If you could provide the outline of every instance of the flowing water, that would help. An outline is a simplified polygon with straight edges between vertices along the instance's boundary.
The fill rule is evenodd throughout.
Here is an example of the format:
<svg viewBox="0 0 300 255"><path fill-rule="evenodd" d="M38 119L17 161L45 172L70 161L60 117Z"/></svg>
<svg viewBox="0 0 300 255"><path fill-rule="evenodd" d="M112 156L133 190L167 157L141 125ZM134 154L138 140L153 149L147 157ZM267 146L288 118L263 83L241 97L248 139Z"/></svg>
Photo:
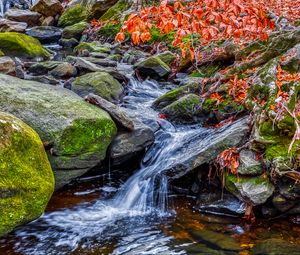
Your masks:
<svg viewBox="0 0 300 255"><path fill-rule="evenodd" d="M201 215L192 210L193 198L180 198L168 193L168 179L166 175L166 171L182 160L197 152L196 148L201 148L214 139L214 131L197 126L175 127L165 120L158 118L158 113L150 107L154 99L165 93L169 89L169 85L164 85L148 80L141 82L131 79L127 88L129 92L123 101L123 106L128 114L155 130L156 141L146 154L139 169L130 177L128 169L119 169L107 175L85 178L81 182L68 187L54 195L44 215L37 220L19 228L13 233L0 241L0 254L32 254L36 255L89 254L164 254L250 254L248 249L255 245L258 240L283 239L294 245L299 243L300 228L292 226L285 222L266 231L260 231L264 227L243 225L239 220L232 218L228 219ZM264 223L265 227L270 223Z"/></svg>
<svg viewBox="0 0 300 255"><path fill-rule="evenodd" d="M20 7L22 7L26 9L31 7L37 0L0 0L0 17L4 17L6 11L11 7L15 6Z"/></svg>

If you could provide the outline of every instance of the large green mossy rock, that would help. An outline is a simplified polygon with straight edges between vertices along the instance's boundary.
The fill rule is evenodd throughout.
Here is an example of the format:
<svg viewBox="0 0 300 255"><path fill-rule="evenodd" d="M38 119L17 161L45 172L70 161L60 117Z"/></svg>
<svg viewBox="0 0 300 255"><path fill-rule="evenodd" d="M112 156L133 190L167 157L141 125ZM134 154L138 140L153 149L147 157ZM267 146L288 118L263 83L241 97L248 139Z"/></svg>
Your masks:
<svg viewBox="0 0 300 255"><path fill-rule="evenodd" d="M38 40L32 37L28 36L27 35L15 32L4 32L0 33L0 50L6 54L4 55L12 56L16 56L30 58L40 57L46 59L50 57L50 53L42 46Z"/></svg>
<svg viewBox="0 0 300 255"><path fill-rule="evenodd" d="M123 86L115 79L108 73L104 72L92 72L94 73L89 73L82 76L76 78L72 85L72 90L76 93L83 97L91 93L95 94L111 102L118 101L123 93Z"/></svg>
<svg viewBox="0 0 300 255"><path fill-rule="evenodd" d="M88 12L86 8L87 7L81 6L79 3L78 5L72 6L66 9L59 19L58 24L59 26L64 27L73 25L82 21L86 20L88 16Z"/></svg>
<svg viewBox="0 0 300 255"><path fill-rule="evenodd" d="M87 27L88 29L89 24L87 22L83 21L78 23L77 23L73 25L65 27L62 34L62 38L69 39L74 38L79 40L81 37L83 32Z"/></svg>
<svg viewBox="0 0 300 255"><path fill-rule="evenodd" d="M12 115L6 113L0 112L0 201L0 236L9 232L19 225L29 222L37 218L43 213L48 202L54 190L54 178L43 144L38 135L34 130L22 121Z"/></svg>
<svg viewBox="0 0 300 255"><path fill-rule="evenodd" d="M5 111L15 115L31 126L40 136L43 142L47 144L48 154L56 179L56 187L61 187L72 179L81 175L101 162L105 157L107 148L111 142L116 133L116 125L105 111L87 103L80 97L71 91L65 89L44 84L32 81L26 81L5 75L0 75L0 108Z"/></svg>
<svg viewBox="0 0 300 255"><path fill-rule="evenodd" d="M101 53L110 53L111 51L111 49L105 45L97 41L92 41L94 42L83 42L79 44L79 45L74 48L74 50L76 53L80 53L81 51L86 50L90 52Z"/></svg>
<svg viewBox="0 0 300 255"><path fill-rule="evenodd" d="M123 0L119 0L119 1L107 10L100 18L100 20L105 21L110 19L113 18L115 19L121 17L121 16L125 10L126 11L129 7L130 6L128 2L129 1Z"/></svg>

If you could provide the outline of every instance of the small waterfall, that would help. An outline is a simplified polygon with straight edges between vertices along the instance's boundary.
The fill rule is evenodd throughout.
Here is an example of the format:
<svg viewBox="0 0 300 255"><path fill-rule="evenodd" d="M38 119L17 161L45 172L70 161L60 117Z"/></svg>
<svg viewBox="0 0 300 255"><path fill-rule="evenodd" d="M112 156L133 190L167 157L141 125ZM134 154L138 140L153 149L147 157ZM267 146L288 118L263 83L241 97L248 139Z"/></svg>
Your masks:
<svg viewBox="0 0 300 255"><path fill-rule="evenodd" d="M0 0L0 17L4 17L5 13L12 7L15 7L24 9L28 9L38 1L39 0Z"/></svg>

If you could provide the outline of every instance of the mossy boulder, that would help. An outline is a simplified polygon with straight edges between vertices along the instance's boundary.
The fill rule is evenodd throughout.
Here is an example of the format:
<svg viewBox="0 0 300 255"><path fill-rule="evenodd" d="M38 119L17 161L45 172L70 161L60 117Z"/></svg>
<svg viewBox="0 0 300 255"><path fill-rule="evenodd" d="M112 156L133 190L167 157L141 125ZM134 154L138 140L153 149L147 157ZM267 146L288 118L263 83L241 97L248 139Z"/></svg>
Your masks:
<svg viewBox="0 0 300 255"><path fill-rule="evenodd" d="M0 236L12 231L17 226L33 220L37 218L43 213L48 202L54 190L54 179L52 170L45 151L43 144L38 135L34 130L18 118L4 112L0 112L0 184Z"/></svg>
<svg viewBox="0 0 300 255"><path fill-rule="evenodd" d="M2 110L15 115L30 125L40 136L42 140L47 146L47 151L55 176L57 188L62 186L71 180L83 174L93 167L100 163L105 158L107 148L116 134L116 126L108 114L95 106L89 104L70 90L43 84L38 82L22 80L14 77L0 74L0 107Z"/></svg>
<svg viewBox="0 0 300 255"><path fill-rule="evenodd" d="M270 181L268 177L263 175L255 177L236 176L236 175L225 173L225 186L227 190L241 200L249 204L254 205L259 205L265 203L269 197L271 197L274 191L274 185Z"/></svg>
<svg viewBox="0 0 300 255"><path fill-rule="evenodd" d="M165 77L170 74L171 71L168 65L159 58L160 57L154 56L152 56L145 59L134 65L135 70L143 77L145 78L149 77L155 79L160 79Z"/></svg>
<svg viewBox="0 0 300 255"><path fill-rule="evenodd" d="M168 119L177 123L194 123L199 122L202 118L203 117L201 113L201 98L198 96L194 94L189 94L182 97L176 101L162 109L161 112L166 115Z"/></svg>
<svg viewBox="0 0 300 255"><path fill-rule="evenodd" d="M125 0L120 0L116 3L105 12L100 18L100 20L105 21L110 19L113 18L115 19L121 16L125 10L126 11L129 7L129 3Z"/></svg>
<svg viewBox="0 0 300 255"><path fill-rule="evenodd" d="M123 93L123 86L115 79L108 73L104 72L92 72L94 73L89 73L82 76L78 77L73 81L72 86L72 90L76 93L83 97L91 93L95 94L111 102L118 101Z"/></svg>
<svg viewBox="0 0 300 255"><path fill-rule="evenodd" d="M70 26L68 26L63 29L62 38L67 39L75 38L75 39L79 40L81 37L83 32L87 27L88 29L89 24L87 22L83 21L80 22Z"/></svg>
<svg viewBox="0 0 300 255"><path fill-rule="evenodd" d="M111 51L110 47L107 46L109 45L104 45L97 41L95 41L90 43L86 42L83 42L76 46L74 50L76 53L80 53L81 51L86 50L90 52L103 53L110 53Z"/></svg>
<svg viewBox="0 0 300 255"><path fill-rule="evenodd" d="M0 34L0 50L6 54L4 55L12 56L16 56L30 58L40 57L46 59L50 57L50 55L49 51L42 46L38 40L32 37L28 36L27 35L15 32L3 32L1 33Z"/></svg>
<svg viewBox="0 0 300 255"><path fill-rule="evenodd" d="M79 4L77 4L66 9L59 19L58 21L58 25L62 27L70 26L80 22L86 20L88 16L88 13L87 8Z"/></svg>
<svg viewBox="0 0 300 255"><path fill-rule="evenodd" d="M172 64L172 62L176 59L176 55L169 51L165 51L162 53L160 53L156 55L158 58L168 65Z"/></svg>

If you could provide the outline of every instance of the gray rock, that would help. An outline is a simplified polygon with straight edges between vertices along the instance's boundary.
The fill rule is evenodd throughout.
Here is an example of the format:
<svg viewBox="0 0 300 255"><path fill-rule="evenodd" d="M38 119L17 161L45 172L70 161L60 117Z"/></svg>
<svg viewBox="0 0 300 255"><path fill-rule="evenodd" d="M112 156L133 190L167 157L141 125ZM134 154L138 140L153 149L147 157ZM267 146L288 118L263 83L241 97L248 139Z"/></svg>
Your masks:
<svg viewBox="0 0 300 255"><path fill-rule="evenodd" d="M45 61L41 62L29 62L25 63L25 67L29 68L28 69L28 72L37 75L41 75L46 74L50 71L57 67L58 65L62 63L63 62L55 61Z"/></svg>
<svg viewBox="0 0 300 255"><path fill-rule="evenodd" d="M258 175L262 174L263 170L263 167L261 162L257 160L256 159L256 155L253 151L247 150L242 150L240 153L240 164L238 168L238 173L244 175Z"/></svg>
<svg viewBox="0 0 300 255"><path fill-rule="evenodd" d="M51 76L47 75L38 75L36 76L24 74L26 75L22 78L26 80L34 81L46 84L55 85L59 85L60 81L57 79Z"/></svg>
<svg viewBox="0 0 300 255"><path fill-rule="evenodd" d="M16 67L15 63L12 58L5 56L1 57L0 58L0 73L8 74L13 75L16 73Z"/></svg>
<svg viewBox="0 0 300 255"><path fill-rule="evenodd" d="M6 19L0 19L0 32L19 32L23 33L27 27L27 23L23 22L19 22L13 21Z"/></svg>
<svg viewBox="0 0 300 255"><path fill-rule="evenodd" d="M284 54L282 59L280 62L281 67L286 70L293 73L300 72L300 44L297 44L296 46L291 49L285 54Z"/></svg>
<svg viewBox="0 0 300 255"><path fill-rule="evenodd" d="M41 16L39 13L28 10L23 10L12 8L6 12L5 17L10 20L20 22L24 22L28 24L28 26L36 26L40 24L40 20Z"/></svg>
<svg viewBox="0 0 300 255"><path fill-rule="evenodd" d="M169 65L176 59L176 55L169 51L165 51L156 55L154 56L156 56L162 60L162 61L168 65Z"/></svg>
<svg viewBox="0 0 300 255"><path fill-rule="evenodd" d="M131 132L122 133L117 136L114 140L111 145L109 154L113 164L118 165L126 162L132 159L142 152L153 143L155 139L153 131L149 128L145 127L143 128L141 127L136 129Z"/></svg>
<svg viewBox="0 0 300 255"><path fill-rule="evenodd" d="M168 65L161 60L161 59L156 56L152 56L134 65L135 70L139 73L138 74L145 78L150 77L154 79L160 79L165 77L170 74L171 71Z"/></svg>
<svg viewBox="0 0 300 255"><path fill-rule="evenodd" d="M42 43L51 43L56 42L61 38L62 34L62 30L59 28L51 26L36 26L26 31L26 34L37 39Z"/></svg>
<svg viewBox="0 0 300 255"><path fill-rule="evenodd" d="M49 74L57 78L66 78L75 77L77 74L77 70L74 66L69 63L68 63L64 62L66 63L61 63L58 65L53 69L49 72Z"/></svg>
<svg viewBox="0 0 300 255"><path fill-rule="evenodd" d="M76 38L74 39L80 40L81 37L84 30L89 27L89 23L88 23L84 21L77 23L71 26L68 26L63 29L62 38L67 39Z"/></svg>
<svg viewBox="0 0 300 255"><path fill-rule="evenodd" d="M56 188L60 187L70 181L70 175L73 178L82 174L101 162L106 157L106 150L116 133L116 127L109 114L93 105L87 103L71 91L62 88L51 86L36 82L23 80L9 76L0 74L0 108L4 111L15 115L31 126L40 136L42 140L48 149L48 154L51 164L56 176Z"/></svg>
<svg viewBox="0 0 300 255"><path fill-rule="evenodd" d="M61 38L59 41L59 44L65 48L73 48L78 45L79 41L74 38L68 39Z"/></svg>
<svg viewBox="0 0 300 255"><path fill-rule="evenodd" d="M104 98L105 99L112 102L119 100L124 91L123 86L115 79L108 73L104 72L92 72L94 73L89 73L82 76L78 77L73 81L72 86L72 90L79 95L83 97L87 96L90 92Z"/></svg>

